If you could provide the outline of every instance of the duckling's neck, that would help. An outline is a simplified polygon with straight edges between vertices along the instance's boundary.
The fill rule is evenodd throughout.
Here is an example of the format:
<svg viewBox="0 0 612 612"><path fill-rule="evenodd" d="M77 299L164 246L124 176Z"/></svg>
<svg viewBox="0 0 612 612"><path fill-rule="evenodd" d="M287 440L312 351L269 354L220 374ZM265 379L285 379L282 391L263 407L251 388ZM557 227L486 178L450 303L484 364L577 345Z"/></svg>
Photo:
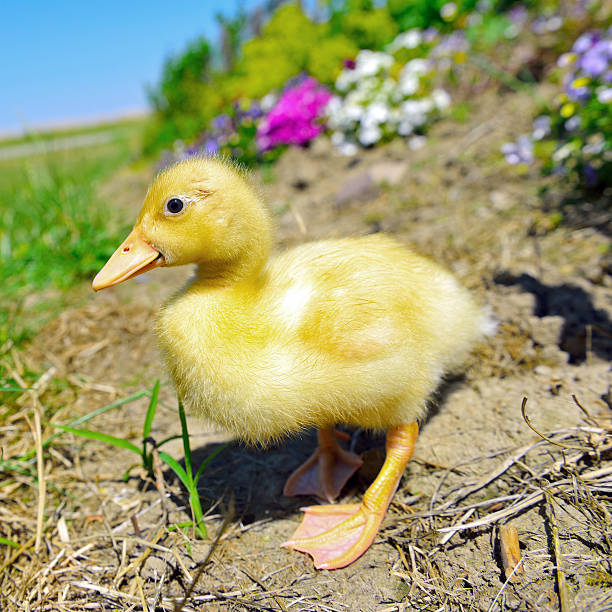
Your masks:
<svg viewBox="0 0 612 612"><path fill-rule="evenodd" d="M214 288L234 286L240 284L257 283L269 258L270 250L270 240L268 235L260 235L246 246L233 258L203 262L197 266L195 278L192 284L204 289L207 287Z"/></svg>
<svg viewBox="0 0 612 612"><path fill-rule="evenodd" d="M260 275L267 259L267 257L256 262L252 260L248 261L228 262L209 262L197 266L195 278L192 284L202 288L208 287L215 288L235 285L242 283L255 282Z"/></svg>

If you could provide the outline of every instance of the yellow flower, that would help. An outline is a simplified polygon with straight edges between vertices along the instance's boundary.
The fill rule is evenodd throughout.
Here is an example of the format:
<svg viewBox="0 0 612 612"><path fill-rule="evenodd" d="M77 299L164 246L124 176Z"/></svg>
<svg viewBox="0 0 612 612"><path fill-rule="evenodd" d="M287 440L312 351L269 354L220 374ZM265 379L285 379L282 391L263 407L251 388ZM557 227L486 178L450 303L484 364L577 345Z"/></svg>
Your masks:
<svg viewBox="0 0 612 612"><path fill-rule="evenodd" d="M567 118L571 117L574 113L576 109L576 105L573 103L566 103L561 107L560 112L560 113L563 118Z"/></svg>
<svg viewBox="0 0 612 612"><path fill-rule="evenodd" d="M467 54L463 51L458 51L453 55L453 59L456 64L461 64L465 63L467 59Z"/></svg>
<svg viewBox="0 0 612 612"><path fill-rule="evenodd" d="M581 77L579 78L574 80L571 85L572 87L577 89L585 86L589 84L590 80L588 77Z"/></svg>

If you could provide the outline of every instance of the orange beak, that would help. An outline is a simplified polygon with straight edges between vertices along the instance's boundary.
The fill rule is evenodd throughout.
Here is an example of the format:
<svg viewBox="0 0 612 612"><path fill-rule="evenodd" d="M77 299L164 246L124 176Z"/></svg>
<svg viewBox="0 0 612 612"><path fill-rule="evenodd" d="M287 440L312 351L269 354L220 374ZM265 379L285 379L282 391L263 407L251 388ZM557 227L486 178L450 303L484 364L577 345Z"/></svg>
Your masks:
<svg viewBox="0 0 612 612"><path fill-rule="evenodd" d="M106 263L93 280L92 287L96 291L113 286L138 275L165 264L163 255L143 239L138 229L135 227Z"/></svg>

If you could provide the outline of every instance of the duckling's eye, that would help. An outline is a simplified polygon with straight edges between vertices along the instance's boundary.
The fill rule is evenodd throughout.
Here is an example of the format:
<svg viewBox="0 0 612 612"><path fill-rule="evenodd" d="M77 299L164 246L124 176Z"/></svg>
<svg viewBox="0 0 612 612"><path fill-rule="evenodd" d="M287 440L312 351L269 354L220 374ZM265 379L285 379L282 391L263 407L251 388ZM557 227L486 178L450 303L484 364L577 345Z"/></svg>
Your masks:
<svg viewBox="0 0 612 612"><path fill-rule="evenodd" d="M179 198L173 197L166 202L164 209L165 214L170 216L179 214L183 212L185 205L183 201Z"/></svg>

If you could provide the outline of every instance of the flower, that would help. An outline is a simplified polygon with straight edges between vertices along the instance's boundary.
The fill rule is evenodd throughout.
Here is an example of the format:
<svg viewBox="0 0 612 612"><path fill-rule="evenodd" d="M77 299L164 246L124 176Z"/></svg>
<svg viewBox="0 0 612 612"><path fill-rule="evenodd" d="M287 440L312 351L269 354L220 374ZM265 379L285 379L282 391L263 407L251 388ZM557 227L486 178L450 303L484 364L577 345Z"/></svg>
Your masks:
<svg viewBox="0 0 612 612"><path fill-rule="evenodd" d="M457 5L453 2L448 2L441 7L440 12L441 17L446 21L450 21L454 19L457 15L458 11Z"/></svg>
<svg viewBox="0 0 612 612"><path fill-rule="evenodd" d="M594 78L600 75L608 68L612 54L609 49L611 45L606 41L597 41L591 48L587 50L579 61L580 68L589 76Z"/></svg>
<svg viewBox="0 0 612 612"><path fill-rule="evenodd" d="M331 92L312 77L307 77L297 84L286 88L272 109L263 118L258 124L256 137L257 147L260 152L265 152L283 144L303 145L312 140L322 132L324 127L321 121L325 108L331 100Z"/></svg>
<svg viewBox="0 0 612 612"><path fill-rule="evenodd" d="M429 78L436 64L427 54L431 55L431 46L440 35L433 29L424 32L414 29L401 33L386 49L387 53L361 50L355 59L354 65L344 67L335 84L340 95L330 99L326 109L328 126L332 131L332 143L345 154L354 154L358 145L367 147L393 135L408 136L422 129L432 115L445 109L450 105L450 96L444 89L433 89ZM452 36L438 52L450 52L456 48L464 49L467 42L463 36ZM403 49L418 49L407 56L411 58L400 68L391 54Z"/></svg>
<svg viewBox="0 0 612 612"><path fill-rule="evenodd" d="M597 89L597 97L598 101L604 104L612 103L612 87L601 87Z"/></svg>
<svg viewBox="0 0 612 612"><path fill-rule="evenodd" d="M516 142L506 143L501 147L501 151L504 155L508 163L515 165L522 163L531 164L534 158L533 151L533 144L531 139L528 135L523 135L518 138Z"/></svg>
<svg viewBox="0 0 612 612"><path fill-rule="evenodd" d="M403 48L408 49L413 49L419 46L424 41L425 37L421 31L417 29L412 29L398 35L386 48L387 52L392 54Z"/></svg>
<svg viewBox="0 0 612 612"><path fill-rule="evenodd" d="M542 115L533 120L532 138L537 141L541 140L550 134L551 130L551 121L550 117L546 115Z"/></svg>

